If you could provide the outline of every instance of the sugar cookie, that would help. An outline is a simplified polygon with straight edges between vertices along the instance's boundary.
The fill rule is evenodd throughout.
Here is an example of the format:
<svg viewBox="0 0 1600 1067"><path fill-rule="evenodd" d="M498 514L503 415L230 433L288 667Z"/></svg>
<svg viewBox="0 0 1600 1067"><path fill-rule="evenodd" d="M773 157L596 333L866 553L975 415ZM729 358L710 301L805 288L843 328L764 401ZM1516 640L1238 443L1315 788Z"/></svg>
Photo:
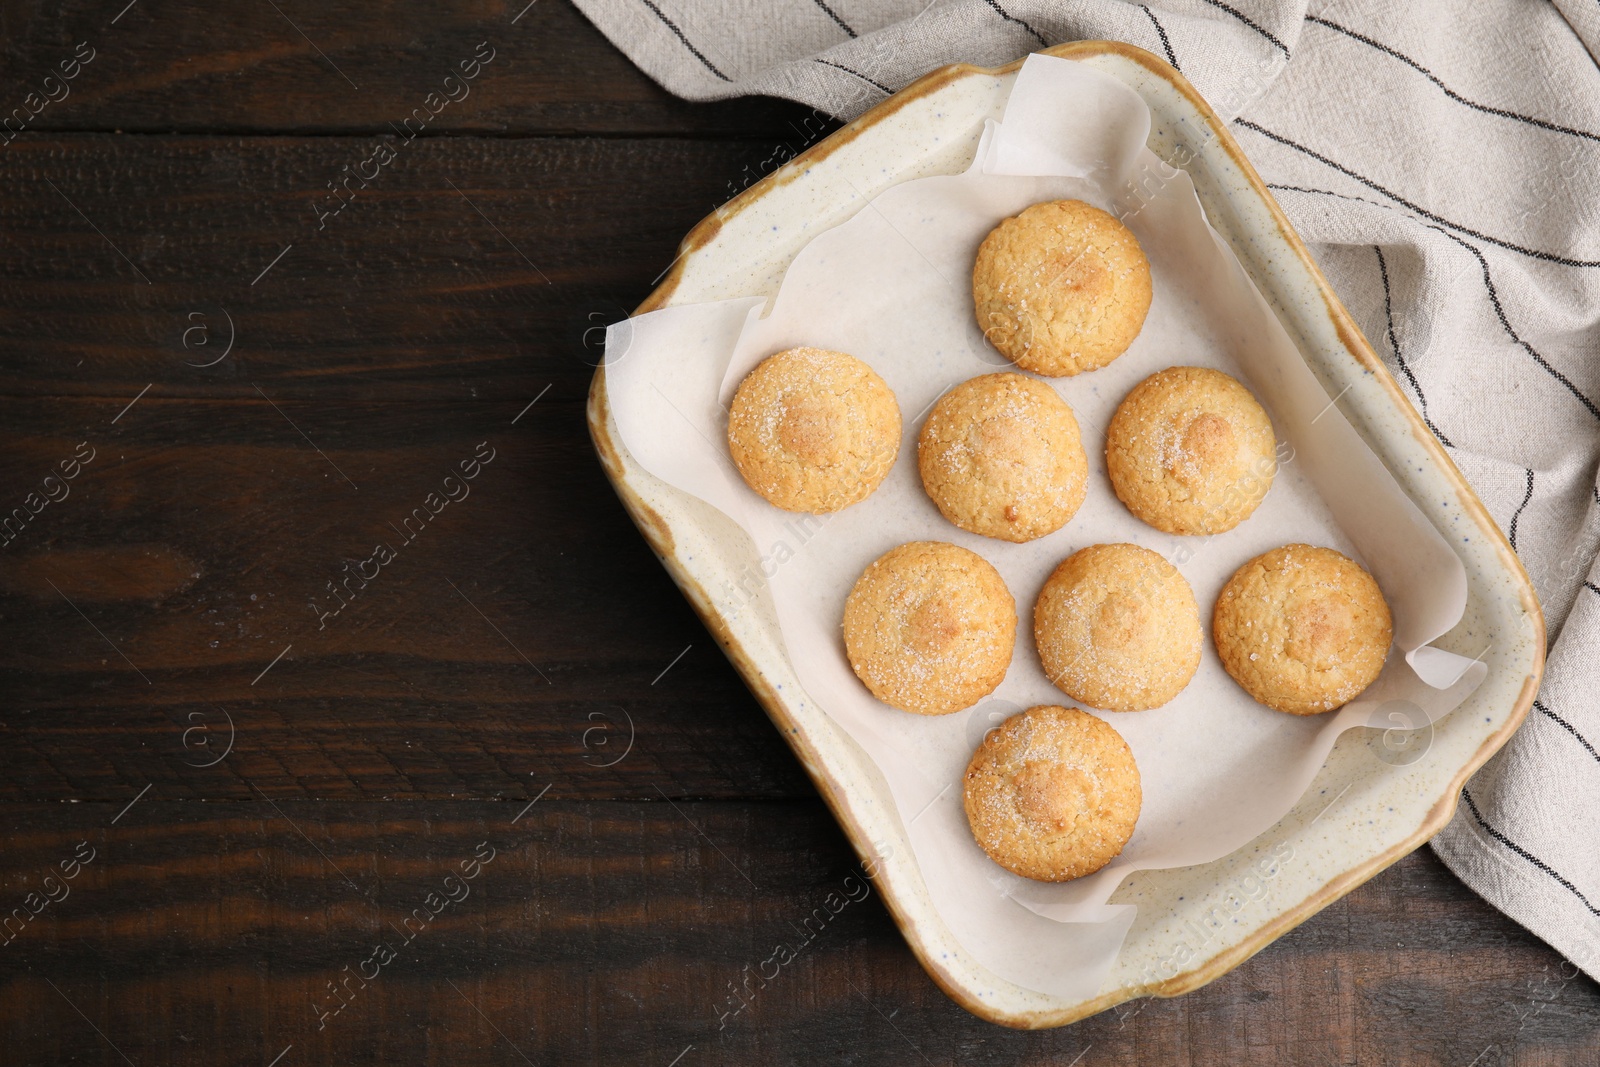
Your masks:
<svg viewBox="0 0 1600 1067"><path fill-rule="evenodd" d="M1341 553L1328 548L1291 544L1257 556L1238 569L1220 593L1213 615L1213 638L1225 669L1254 699L1276 710L1301 715L1317 714L1340 706L1360 695L1380 674L1392 639L1392 616L1380 588L1368 572Z"/></svg>
<svg viewBox="0 0 1600 1067"><path fill-rule="evenodd" d="M1131 544L1099 544L1082 549L1065 559L1047 579L1036 604L1034 620L1036 645L1046 674L1064 693L1095 708L1117 711L1135 711L1158 707L1173 699L1190 681L1200 661L1203 636L1197 605L1188 583L1175 567L1157 553Z"/></svg>
<svg viewBox="0 0 1600 1067"><path fill-rule="evenodd" d="M1025 542L1060 529L1083 503L1088 465L1072 408L1048 384L1017 373L997 373L975 378L956 386L938 400L920 432L918 453L919 467L925 489L947 519L966 531L1013 542Z"/></svg>
<svg viewBox="0 0 1600 1067"><path fill-rule="evenodd" d="M782 351L764 360L744 379L733 398L728 421L728 444L734 463L748 485L775 506L786 510L816 513L834 512L867 498L886 477L897 456L901 435L901 417L894 395L882 378L863 362L847 354L816 348L801 347Z"/></svg>
<svg viewBox="0 0 1600 1067"><path fill-rule="evenodd" d="M1117 408L1106 432L1106 467L1114 492L1133 514L1156 529L1175 534L1216 534L1234 528L1255 510L1271 486L1276 469L1276 440L1270 419L1251 393L1231 376L1209 368L1173 367L1155 373L1134 387Z"/></svg>
<svg viewBox="0 0 1600 1067"><path fill-rule="evenodd" d="M971 283L978 326L994 347L1021 368L1050 376L1072 375L1104 366L1127 349L1141 329L1153 297L1149 264L1135 236L1115 217L1080 200L1062 200L1036 204L999 224L979 246Z"/></svg>
<svg viewBox="0 0 1600 1067"><path fill-rule="evenodd" d="M930 715L946 714L968 708L1001 684L1012 658L1017 620L1015 603L998 571L978 554L946 542L912 542L890 550L864 569L847 598L843 620L844 642L852 669L877 699L903 710Z"/></svg>
<svg viewBox="0 0 1600 1067"><path fill-rule="evenodd" d="M1021 876L1042 881L1065 881L1098 871L1118 855L1132 835L1142 804L1141 779L1129 746L1111 725L1082 710L1057 706L1035 706L1010 718L988 733L972 758L964 777L964 807L975 840L996 863Z"/></svg>

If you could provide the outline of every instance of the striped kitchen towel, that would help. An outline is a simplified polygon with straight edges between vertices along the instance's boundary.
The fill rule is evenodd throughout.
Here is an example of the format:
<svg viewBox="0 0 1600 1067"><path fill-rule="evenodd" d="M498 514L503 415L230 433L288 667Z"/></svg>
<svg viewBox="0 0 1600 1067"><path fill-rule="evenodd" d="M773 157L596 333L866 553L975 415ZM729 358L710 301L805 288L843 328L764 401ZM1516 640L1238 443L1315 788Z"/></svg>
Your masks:
<svg viewBox="0 0 1600 1067"><path fill-rule="evenodd" d="M1468 784L1454 820L1432 843L1437 853L1467 884L1593 976L1600 977L1600 488L1600 70L1600 6L1590 0L1441 2L1216 0L1075 0L576 0L581 10L647 73L679 96L702 101L754 93L787 97L844 119L856 115L927 71L955 61L997 66L1047 45L1078 39L1118 39L1143 47L1178 67L1223 115L1358 322L1521 555L1543 602L1551 645L1545 684L1525 726Z"/></svg>

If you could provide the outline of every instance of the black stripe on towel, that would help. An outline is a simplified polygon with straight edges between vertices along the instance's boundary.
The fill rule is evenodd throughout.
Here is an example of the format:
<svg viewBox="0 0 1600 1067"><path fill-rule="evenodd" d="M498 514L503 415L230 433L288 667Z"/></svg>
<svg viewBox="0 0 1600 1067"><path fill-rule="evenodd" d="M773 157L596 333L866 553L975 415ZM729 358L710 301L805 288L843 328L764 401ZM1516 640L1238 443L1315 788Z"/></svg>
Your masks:
<svg viewBox="0 0 1600 1067"><path fill-rule="evenodd" d="M1576 886L1543 861L1512 841L1502 833L1485 821L1467 790L1463 789L1462 795L1475 819L1483 830L1494 839L1554 879L1576 897L1593 914L1600 916L1600 912Z"/></svg>
<svg viewBox="0 0 1600 1067"><path fill-rule="evenodd" d="M1385 53L1414 69L1432 82L1450 99L1479 112L1509 119L1547 130L1570 135L1600 144L1600 135L1550 122L1533 117L1473 101L1457 93L1424 66L1393 48L1348 28L1318 16L1307 16L1306 21L1317 24L1344 35Z"/></svg>
<svg viewBox="0 0 1600 1067"><path fill-rule="evenodd" d="M872 85L887 95L892 95L893 91L886 86L867 76L846 66L824 59L813 57L814 61L840 70Z"/></svg>
<svg viewBox="0 0 1600 1067"><path fill-rule="evenodd" d="M1504 241L1453 222L1428 210L1349 168L1317 152L1250 121L1241 118L1235 120L1237 124L1260 134L1276 142L1295 149L1311 157L1401 204L1432 221L1506 249L1550 262L1573 267L1600 267L1600 260L1578 260Z"/></svg>
<svg viewBox="0 0 1600 1067"><path fill-rule="evenodd" d="M1385 258L1380 247L1374 244L1374 250L1377 256L1384 293L1387 336L1397 362L1418 397L1420 413L1425 423L1440 441L1448 447L1455 447L1449 439L1429 417L1426 398L1415 375L1400 350L1394 326L1390 284Z"/></svg>
<svg viewBox="0 0 1600 1067"><path fill-rule="evenodd" d="M1287 59L1290 55L1290 49L1273 34L1235 8L1218 0L1205 0L1212 6L1224 11L1231 15L1267 40L1283 53Z"/></svg>
<svg viewBox="0 0 1600 1067"><path fill-rule="evenodd" d="M726 82L733 81L712 63L687 37L678 25L671 20L652 0L640 0L644 5L652 11L663 24L667 26L687 49L693 55L712 73L720 79Z"/></svg>
<svg viewBox="0 0 1600 1067"><path fill-rule="evenodd" d="M1020 26L1033 36L1043 46L1048 47L1048 41L1026 21L1014 17L1004 10L996 0L985 0L988 6L1001 16L1003 20Z"/></svg>
<svg viewBox="0 0 1600 1067"><path fill-rule="evenodd" d="M1567 720L1549 709L1536 698L1533 706L1543 714L1561 726L1579 742L1597 762L1600 762L1600 754L1590 742ZM1593 590L1594 586L1586 582L1586 586Z"/></svg>
<svg viewBox="0 0 1600 1067"><path fill-rule="evenodd" d="M859 35L823 0L814 0L816 5L851 38L855 38Z"/></svg>
<svg viewBox="0 0 1600 1067"><path fill-rule="evenodd" d="M1490 273L1487 261L1480 249L1440 226L1419 223L1459 244L1473 254L1479 263L1492 306L1501 325L1516 344L1520 347L1543 369L1563 385L1591 414L1600 420L1600 408L1580 391L1563 373L1555 368L1515 331L1504 311ZM1269 189L1328 196L1390 210L1389 206L1365 199L1327 190L1280 184L1268 183ZM1600 503L1600 488L1596 488L1597 503Z"/></svg>
<svg viewBox="0 0 1600 1067"><path fill-rule="evenodd" d="M1154 13L1147 5L1141 4L1140 6L1151 22L1159 38L1165 52L1168 61L1173 67L1181 72L1181 68L1176 57L1170 41L1166 32Z"/></svg>
<svg viewBox="0 0 1600 1067"><path fill-rule="evenodd" d="M1531 468L1526 470L1526 486L1525 497L1511 518L1508 530L1508 539L1513 549L1517 549L1517 534L1520 517L1530 501L1533 494L1534 484L1534 473Z"/></svg>

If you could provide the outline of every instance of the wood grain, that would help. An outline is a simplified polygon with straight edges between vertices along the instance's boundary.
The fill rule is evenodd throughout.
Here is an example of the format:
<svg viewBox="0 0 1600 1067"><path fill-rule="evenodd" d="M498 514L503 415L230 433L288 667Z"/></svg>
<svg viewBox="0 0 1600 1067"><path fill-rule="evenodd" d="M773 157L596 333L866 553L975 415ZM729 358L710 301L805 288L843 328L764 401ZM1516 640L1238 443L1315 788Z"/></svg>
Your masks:
<svg viewBox="0 0 1600 1067"><path fill-rule="evenodd" d="M0 318L0 350L7 358L6 395L103 395L108 419L148 384L151 396L237 397L255 402L258 384L273 398L503 400L512 412L549 384L553 401L581 398L603 350L604 326L631 312L673 260L684 233L777 160L768 144L663 139L493 139L307 138L127 137L89 134L22 137L0 153L1 282L7 314ZM357 180L336 197L326 185L372 157L381 145L398 153L363 190Z"/></svg>
<svg viewBox="0 0 1600 1067"><path fill-rule="evenodd" d="M625 516L588 445L582 405L604 325L637 304L700 217L826 130L798 106L758 99L696 106L666 95L561 1L211 6L188 0L26 2L0 4L0 119L87 39L97 54L0 154L0 522L0 808L0 1063L15 1064L748 1064L1568 1065L1600 1061L1600 989L1419 851L1207 988L1177 1000L1135 1002L1054 1033L1007 1032L963 1013L924 976L871 891L805 937L803 923L832 894L870 886L801 769ZM496 50L465 99L443 108L414 141L392 127L484 40ZM794 962L761 977L776 945L805 942ZM357 977L381 942L396 952L372 979ZM332 193L351 167L376 176ZM483 842L495 858L463 875Z"/></svg>
<svg viewBox="0 0 1600 1067"><path fill-rule="evenodd" d="M95 856L0 952L6 1042L12 1063L118 1063L111 1041L135 1064L266 1063L292 1043L284 1064L668 1063L692 1045L679 1064L826 1063L1139 1063L1214 1065L1481 1063L1593 1064L1600 1053L1600 993L1459 884L1427 852L1416 854L1225 978L1181 999L1134 1002L1064 1030L1031 1034L1001 1030L965 1014L916 969L832 820L818 801L752 804L682 801L626 804L566 800L554 789L538 803L306 803L287 798L212 805L172 802L154 790L110 824L123 804L8 805L4 827L11 845L0 859L0 902L17 906L83 841ZM847 902L801 926L833 894ZM780 943L796 954L786 966L769 961ZM464 879L474 855L493 857ZM381 943L396 957L379 968Z"/></svg>
<svg viewBox="0 0 1600 1067"><path fill-rule="evenodd" d="M30 92L62 99L30 107L29 131L108 130L142 133L376 133L405 118L487 41L494 56L471 83L427 125L430 133L490 135L569 134L765 137L815 113L792 102L753 97L698 105L673 97L630 63L571 5L554 0L488 0L450 4L400 0L376 6L351 0L277 0L276 4L215 5L199 0L141 0L112 22L123 4L68 0L62 3L11 3L0 11L0 115L22 105ZM76 51L85 42L95 55L62 89L44 84Z"/></svg>

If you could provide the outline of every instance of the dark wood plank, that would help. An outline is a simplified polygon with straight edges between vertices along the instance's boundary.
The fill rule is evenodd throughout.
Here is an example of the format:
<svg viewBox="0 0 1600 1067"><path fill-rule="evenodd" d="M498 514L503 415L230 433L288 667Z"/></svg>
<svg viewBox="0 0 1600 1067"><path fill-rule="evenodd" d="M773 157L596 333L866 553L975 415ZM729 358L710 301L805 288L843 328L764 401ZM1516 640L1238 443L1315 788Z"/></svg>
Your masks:
<svg viewBox="0 0 1600 1067"><path fill-rule="evenodd" d="M145 396L113 425L115 407L98 400L0 401L0 490L16 505L84 441L95 455L0 551L0 684L7 693L0 799L110 799L153 782L168 796L249 797L249 782L274 794L332 798L520 796L551 779L568 795L654 797L658 786L694 796L814 796L796 761L622 511L586 439L582 398L551 392L529 409L534 389L501 398L450 402L194 401ZM224 749L232 720L236 743L226 761L199 771ZM379 543L394 554L382 567L373 554Z"/></svg>
<svg viewBox="0 0 1600 1067"><path fill-rule="evenodd" d="M697 105L675 98L637 69L565 0L497 0L469 5L400 0L377 7L352 0L293 0L219 8L202 0L142 0L115 18L123 4L72 0L64 3L8 3L0 14L0 117L24 109L7 130L45 131L379 133L404 120L434 92L459 99L431 105L426 130L431 133L669 135L763 138L814 113L787 100L748 98ZM477 75L463 85L458 79L465 61Z"/></svg>
<svg viewBox="0 0 1600 1067"><path fill-rule="evenodd" d="M0 904L20 907L83 841L95 857L29 922L0 951L8 1064L123 1063L113 1044L135 1064L263 1063L294 1045L281 1064L638 1064L856 1063L1029 1063L1227 1065L1593 1063L1600 1054L1600 989L1462 887L1426 852L1415 854L1217 982L1182 999L1135 1002L1066 1029L1034 1034L1002 1030L964 1013L919 972L827 813L817 801L770 804L572 802L552 793L518 818L524 803L174 803L153 792L119 816L123 804L7 805L0 813L10 845L0 857ZM833 891L857 897L803 944L799 923ZM798 956L763 983L758 972L781 942ZM396 958L352 979L382 943ZM493 858L466 881L460 864L493 849Z"/></svg>
<svg viewBox="0 0 1600 1067"><path fill-rule="evenodd" d="M155 780L191 796L242 796L244 776L322 797L522 795L529 773L571 776L591 796L649 796L658 781L704 796L811 795L803 774L632 528L603 479L584 432L582 406L603 323L643 296L679 238L751 158L749 146L683 141L431 141L432 163L395 174L382 199L356 201L309 242L268 215L298 211L307 174L335 171L357 141L81 137L16 147L0 163L28 173L11 183L14 245L0 265L9 392L82 395L78 400L0 399L0 491L14 508L83 443L97 451L63 501L46 506L0 555L0 607L19 638L2 655L24 712L4 726L11 738L0 796L106 798ZM506 450L500 466L325 633L310 602L336 607L325 583L338 580L485 439ZM234 757L200 776L190 768L209 757L182 746L186 728L227 717L243 732ZM297 245L256 287L241 279L238 250L276 227ZM141 263L150 287L116 254L140 225L161 235ZM220 156L265 187L244 189L206 174ZM628 721L640 735L626 764L608 764ZM220 356L229 317L239 332L236 348L213 367L190 366ZM125 227L96 235L72 206ZM689 644L698 646L662 685L650 683ZM185 330L211 329L210 346L183 347ZM291 642L292 653L259 685L254 677ZM73 205L46 183L52 173L74 189ZM547 263L549 284L517 249Z"/></svg>
<svg viewBox="0 0 1600 1067"><path fill-rule="evenodd" d="M447 138L404 145L396 139L62 136L19 141L0 153L0 233L0 357L6 360L5 393L103 396L109 418L148 384L151 400L171 395L258 398L257 384L275 399L490 399L520 405L550 383L556 399L581 397L602 350L605 324L626 316L670 264L685 233L771 161L768 147L749 143L661 140ZM351 200L337 200L326 184L371 155L379 141L397 145L398 156Z"/></svg>

